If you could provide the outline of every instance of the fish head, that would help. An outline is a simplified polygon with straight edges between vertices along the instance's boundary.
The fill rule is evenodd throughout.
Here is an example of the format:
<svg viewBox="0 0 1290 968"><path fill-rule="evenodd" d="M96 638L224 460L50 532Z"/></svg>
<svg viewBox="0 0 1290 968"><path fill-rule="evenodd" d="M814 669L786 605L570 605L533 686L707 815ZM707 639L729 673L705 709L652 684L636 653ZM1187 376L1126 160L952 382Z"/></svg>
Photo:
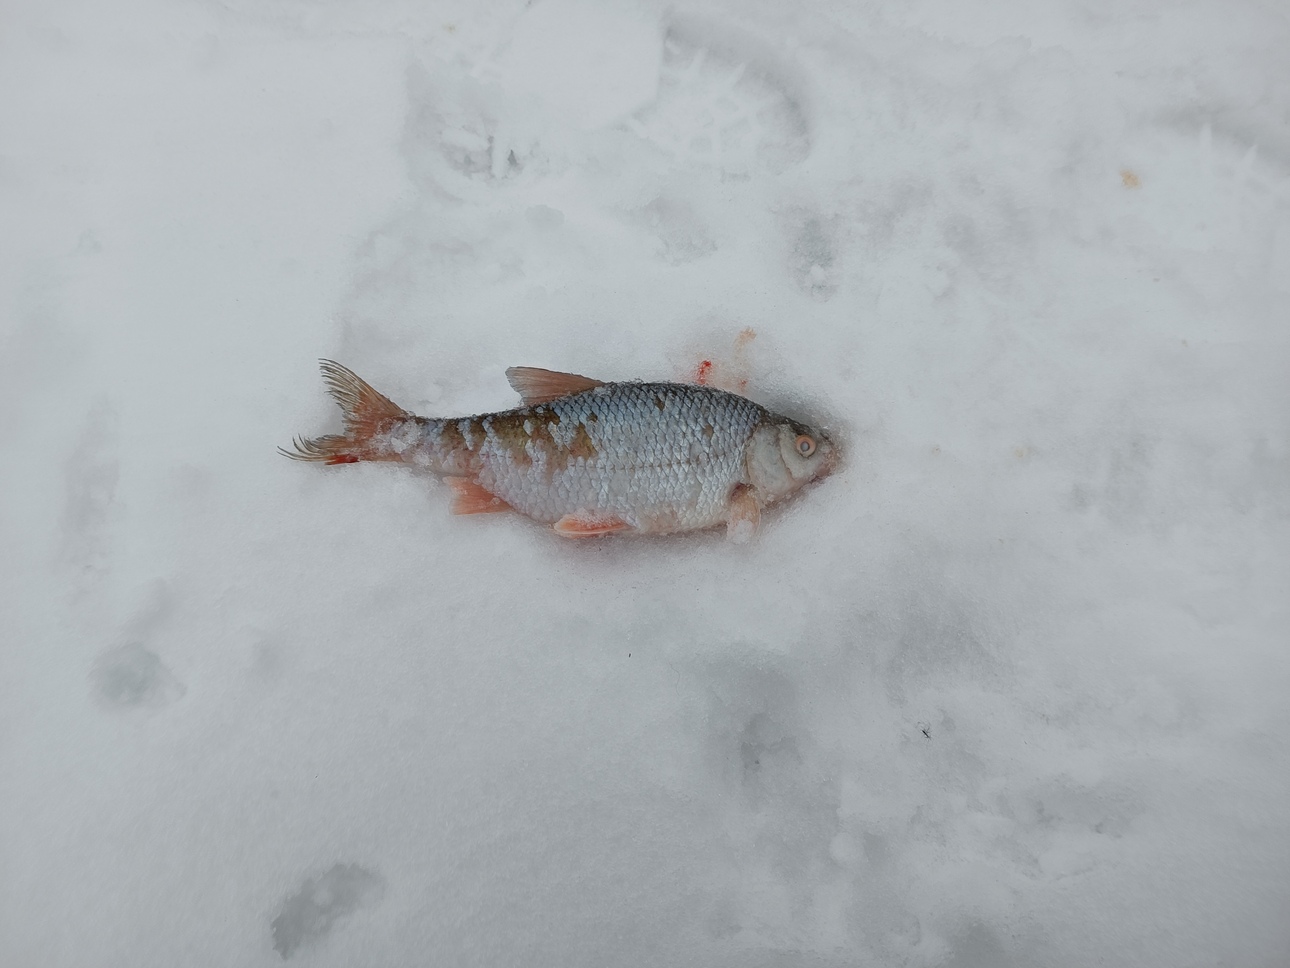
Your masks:
<svg viewBox="0 0 1290 968"><path fill-rule="evenodd" d="M823 432L787 418L773 417L759 424L752 435L746 460L750 481L766 504L785 498L811 481L827 476L835 469L838 458L837 447Z"/></svg>

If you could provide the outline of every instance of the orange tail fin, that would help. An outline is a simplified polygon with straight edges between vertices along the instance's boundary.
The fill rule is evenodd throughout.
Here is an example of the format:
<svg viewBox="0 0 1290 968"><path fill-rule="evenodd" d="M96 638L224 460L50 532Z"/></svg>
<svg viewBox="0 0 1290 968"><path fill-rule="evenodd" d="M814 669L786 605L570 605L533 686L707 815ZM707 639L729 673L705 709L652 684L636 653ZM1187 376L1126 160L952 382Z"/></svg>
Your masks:
<svg viewBox="0 0 1290 968"><path fill-rule="evenodd" d="M334 464L376 460L398 460L400 456L379 439L403 420L413 419L413 415L403 410L347 368L333 361L319 360L324 381L328 391L342 409L345 433L341 435L330 435L314 438L297 437L293 442L293 450L279 448L280 453L291 459Z"/></svg>

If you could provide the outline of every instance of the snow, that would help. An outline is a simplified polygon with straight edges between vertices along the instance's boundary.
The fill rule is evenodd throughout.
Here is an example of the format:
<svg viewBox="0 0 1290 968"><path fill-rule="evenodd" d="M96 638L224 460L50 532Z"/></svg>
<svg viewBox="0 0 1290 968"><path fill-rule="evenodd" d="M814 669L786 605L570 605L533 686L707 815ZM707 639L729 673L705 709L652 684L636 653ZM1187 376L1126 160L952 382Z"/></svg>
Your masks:
<svg viewBox="0 0 1290 968"><path fill-rule="evenodd" d="M1286 13L1267 2L866 3L438 2L52 2L9 5L0 39L0 616L0 963L7 965L279 965L1280 965L1290 958L1290 595L1290 76ZM447 488L385 464L322 468L283 461L275 447L338 425L314 364L337 358L409 410L454 416L511 406L506 366L539 365L606 378L684 379L703 358L761 402L830 427L846 463L735 547L723 534L573 544L513 516L450 517Z"/></svg>

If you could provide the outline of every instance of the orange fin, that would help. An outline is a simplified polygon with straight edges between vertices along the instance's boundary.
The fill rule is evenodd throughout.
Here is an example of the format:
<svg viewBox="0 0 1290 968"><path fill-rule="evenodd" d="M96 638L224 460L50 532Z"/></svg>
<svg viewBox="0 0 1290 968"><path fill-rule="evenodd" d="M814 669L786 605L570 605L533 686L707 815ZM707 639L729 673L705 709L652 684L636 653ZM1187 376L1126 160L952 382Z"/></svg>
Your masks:
<svg viewBox="0 0 1290 968"><path fill-rule="evenodd" d="M760 504L753 489L745 485L741 484L736 486L731 496L729 515L727 521L727 537L733 544L746 544L758 531L760 524Z"/></svg>
<svg viewBox="0 0 1290 968"><path fill-rule="evenodd" d="M570 538L582 538L595 537L630 529L630 525L620 519L606 515L583 511L565 515L552 526L559 535Z"/></svg>
<svg viewBox="0 0 1290 968"><path fill-rule="evenodd" d="M400 460L399 454L378 445L376 438L404 420L414 419L412 414L399 407L347 368L331 360L320 360L320 368L328 391L341 407L345 431L343 435L330 435L312 439L299 437L294 440L294 450L278 449L283 455L295 460L324 462L330 464L347 463L365 460Z"/></svg>
<svg viewBox="0 0 1290 968"><path fill-rule="evenodd" d="M487 490L470 478L460 477L447 477L446 481L454 491L451 513L455 515L468 515L501 512L511 510L510 505Z"/></svg>
<svg viewBox="0 0 1290 968"><path fill-rule="evenodd" d="M525 406L531 406L552 401L569 395L586 391L605 384L601 381L575 374L565 373L532 367L511 367L505 372L509 383L520 395Z"/></svg>

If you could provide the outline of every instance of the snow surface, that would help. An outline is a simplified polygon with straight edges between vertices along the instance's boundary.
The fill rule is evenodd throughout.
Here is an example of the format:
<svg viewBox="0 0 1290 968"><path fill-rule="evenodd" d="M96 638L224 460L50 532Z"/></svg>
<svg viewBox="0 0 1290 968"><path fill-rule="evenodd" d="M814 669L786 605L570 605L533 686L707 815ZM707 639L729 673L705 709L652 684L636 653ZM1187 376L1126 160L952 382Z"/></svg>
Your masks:
<svg viewBox="0 0 1290 968"><path fill-rule="evenodd" d="M1290 27L1282 1L696 2L313 0L32 0L6 5L0 40L0 963L7 966L348 965L1268 966L1290 964ZM707 357L760 400L829 424L847 448L845 469L778 512L745 548L711 535L571 544L513 516L451 518L445 487L389 465L322 468L285 462L274 447L338 425L314 367L319 355L344 361L407 408L443 416L510 406L503 368L526 363L614 378L680 378Z"/></svg>

